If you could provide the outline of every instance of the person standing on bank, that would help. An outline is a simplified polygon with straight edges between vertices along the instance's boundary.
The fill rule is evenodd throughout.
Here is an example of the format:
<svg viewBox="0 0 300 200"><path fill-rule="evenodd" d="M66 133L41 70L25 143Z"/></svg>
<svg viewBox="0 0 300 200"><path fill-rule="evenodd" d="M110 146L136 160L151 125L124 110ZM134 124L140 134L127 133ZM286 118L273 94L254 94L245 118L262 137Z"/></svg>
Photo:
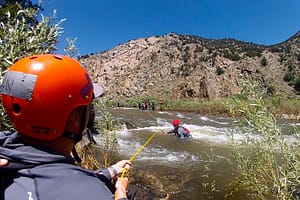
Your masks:
<svg viewBox="0 0 300 200"><path fill-rule="evenodd" d="M176 136L181 139L185 139L192 138L192 136L189 130L185 127L180 125L180 120L176 119L175 118L172 122L172 123L174 127L174 129L167 132L169 134L174 134Z"/></svg>
<svg viewBox="0 0 300 200"><path fill-rule="evenodd" d="M26 199L33 200L51 200L55 199L70 200L79 200L83 199L92 200L106 200L110 199L127 200L126 191L129 179L117 177L125 170L130 170L131 162L124 160L101 171L86 170L74 164L71 152L75 144L81 140L83 130L86 128L89 116L89 106L91 102L93 93L93 84L85 68L76 60L66 56L45 54L27 57L18 61L9 68L4 77L1 87L1 92L2 103L7 114L17 132L0 131L0 156L1 160L0 169L0 198L6 200Z"/></svg>

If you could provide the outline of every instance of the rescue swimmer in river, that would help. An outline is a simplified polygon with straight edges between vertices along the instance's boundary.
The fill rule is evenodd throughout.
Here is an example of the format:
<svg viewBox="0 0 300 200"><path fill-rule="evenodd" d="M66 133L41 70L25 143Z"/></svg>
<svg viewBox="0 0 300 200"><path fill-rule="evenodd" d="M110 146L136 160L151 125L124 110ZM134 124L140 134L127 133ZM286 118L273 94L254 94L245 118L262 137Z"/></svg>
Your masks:
<svg viewBox="0 0 300 200"><path fill-rule="evenodd" d="M176 136L181 139L191 139L192 137L191 132L190 134L190 130L189 130L185 127L180 125L180 120L178 119L174 119L172 122L172 123L174 127L174 129L167 132L167 134L172 134Z"/></svg>

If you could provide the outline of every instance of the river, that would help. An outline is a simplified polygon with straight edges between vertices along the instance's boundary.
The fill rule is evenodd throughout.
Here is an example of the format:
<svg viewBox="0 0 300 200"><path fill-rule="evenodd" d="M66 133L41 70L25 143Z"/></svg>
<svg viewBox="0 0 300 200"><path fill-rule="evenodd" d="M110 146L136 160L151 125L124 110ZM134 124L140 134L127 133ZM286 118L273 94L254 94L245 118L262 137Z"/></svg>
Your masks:
<svg viewBox="0 0 300 200"><path fill-rule="evenodd" d="M144 176L144 180L153 186L141 185L138 180L132 181L130 186L137 196L143 196L143 199L165 199L180 200L219 199L223 199L225 187L234 177L234 164L231 159L232 147L232 137L238 140L241 133L233 132L235 124L233 119L222 115L217 116L203 115L195 113L170 112L152 111L148 110L144 111L133 108L109 108L109 112L121 122L124 123L123 129L118 132L118 149L123 159L129 159L145 142L154 132L156 134L149 144L136 157L133 162L133 167L131 173L139 172ZM171 123L174 118L180 119L181 123L190 130L193 136L193 140L181 140L165 133L173 128ZM289 135L290 124L300 122L286 120L280 123L284 133L287 133L287 139L293 143L296 139ZM213 192L209 184L215 181L215 189L219 191ZM127 128L124 124L132 124L134 128ZM147 196L143 195L143 189L145 193L154 193ZM151 187L156 188L156 192L151 191ZM242 194L238 199L246 199Z"/></svg>

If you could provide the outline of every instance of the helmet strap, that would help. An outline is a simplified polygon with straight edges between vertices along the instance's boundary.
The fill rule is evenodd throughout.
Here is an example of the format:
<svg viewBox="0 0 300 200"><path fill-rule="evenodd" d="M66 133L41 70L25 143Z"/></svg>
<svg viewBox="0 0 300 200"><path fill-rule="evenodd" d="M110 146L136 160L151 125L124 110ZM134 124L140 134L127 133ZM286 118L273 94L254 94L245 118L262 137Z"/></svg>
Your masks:
<svg viewBox="0 0 300 200"><path fill-rule="evenodd" d="M82 161L78 154L76 149L75 146L73 146L72 151L73 158L74 158L77 163L81 163Z"/></svg>
<svg viewBox="0 0 300 200"><path fill-rule="evenodd" d="M82 134L78 134L71 132L64 132L62 136L73 140L75 143L75 144L81 140L82 136ZM72 149L72 153L73 157L77 163L81 163L82 160L80 158L76 150L75 145L74 145Z"/></svg>
<svg viewBox="0 0 300 200"><path fill-rule="evenodd" d="M64 132L62 136L73 140L75 143L75 144L81 140L82 138L82 133L78 134L73 132Z"/></svg>
<svg viewBox="0 0 300 200"><path fill-rule="evenodd" d="M70 131L64 131L64 134L63 132L62 136L73 140L75 144L79 142L80 140L81 142L83 132L86 127L87 122L88 118L87 116L88 112L87 110L88 110L87 106L83 106L82 108L81 115L82 116L80 122L80 131L81 129L80 133L78 133Z"/></svg>

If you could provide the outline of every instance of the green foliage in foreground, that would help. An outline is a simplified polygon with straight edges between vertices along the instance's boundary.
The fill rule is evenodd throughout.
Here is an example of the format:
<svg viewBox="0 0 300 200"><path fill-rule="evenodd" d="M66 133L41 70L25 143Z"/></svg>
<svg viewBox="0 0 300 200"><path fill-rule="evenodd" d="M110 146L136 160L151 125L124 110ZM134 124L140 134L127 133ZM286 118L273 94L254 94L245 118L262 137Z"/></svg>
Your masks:
<svg viewBox="0 0 300 200"><path fill-rule="evenodd" d="M41 16L41 21L34 23L28 23L28 19L32 19L37 17L39 10L29 7L22 10L18 10L13 16L8 11L6 14L5 21L0 21L0 64L1 68L0 75L0 81L2 81L4 73L6 72L9 66L18 60L24 57L36 54L49 53L54 50L61 32L60 24L64 21L62 20L54 24L55 16L55 11L52 17L47 17ZM12 129L11 123L9 121L1 104L0 109L1 116L0 117L0 129L3 130Z"/></svg>
<svg viewBox="0 0 300 200"><path fill-rule="evenodd" d="M102 156L101 157L103 158L102 162L104 166L108 166L112 163L115 162L115 151L116 153L118 143L117 142L117 138L116 131L120 129L120 125L118 121L112 116L110 112L107 111L104 101L100 99L95 99L97 100L94 100L95 109L97 112L96 116L101 116L101 120L97 120L96 127L100 133L99 138L101 145L100 143L101 148L99 148L101 152Z"/></svg>
<svg viewBox="0 0 300 200"><path fill-rule="evenodd" d="M236 179L228 186L228 190L226 195L226 199L233 199L236 194L243 192L251 199L267 199L265 200L276 199L284 200L291 199L297 199L294 192L300 187L300 169L299 144L288 144L277 125L274 115L268 110L262 97L263 95L259 89L258 84L249 82L244 82L242 96L243 98L235 96L227 101L226 106L231 113L235 116L241 116L238 120L241 128L237 131L244 133L242 140L234 141L234 158L238 173ZM295 133L297 136L300 132L295 129ZM254 134L260 135L256 138Z"/></svg>

